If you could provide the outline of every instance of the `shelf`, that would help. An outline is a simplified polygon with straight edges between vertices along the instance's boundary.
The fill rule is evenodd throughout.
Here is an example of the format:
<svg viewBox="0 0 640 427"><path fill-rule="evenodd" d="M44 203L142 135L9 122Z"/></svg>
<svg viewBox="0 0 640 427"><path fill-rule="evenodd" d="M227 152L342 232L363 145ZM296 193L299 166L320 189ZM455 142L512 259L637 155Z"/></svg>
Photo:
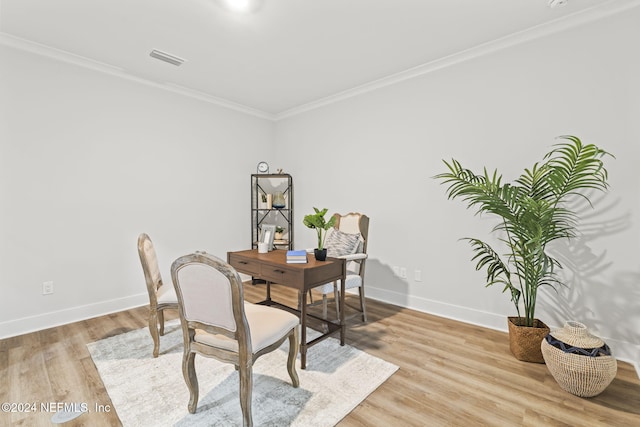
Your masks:
<svg viewBox="0 0 640 427"><path fill-rule="evenodd" d="M273 241L273 245L281 249L291 249L293 246L294 231L293 220L293 184L291 175L287 174L251 174L251 216L252 228L251 235L253 248L257 247L257 243L261 237L261 227L264 225L273 225L281 227L285 230L284 235L286 239L277 239ZM260 206L265 206L262 201L262 197L266 195L266 200L274 199L276 193L281 193L284 197L285 206L281 208L272 207L268 209Z"/></svg>

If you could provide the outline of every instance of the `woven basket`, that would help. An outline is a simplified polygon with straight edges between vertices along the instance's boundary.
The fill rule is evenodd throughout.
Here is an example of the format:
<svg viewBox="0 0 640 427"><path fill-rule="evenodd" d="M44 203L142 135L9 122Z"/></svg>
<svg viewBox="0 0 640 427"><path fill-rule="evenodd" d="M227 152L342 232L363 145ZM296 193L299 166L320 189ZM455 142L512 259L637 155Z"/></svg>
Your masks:
<svg viewBox="0 0 640 427"><path fill-rule="evenodd" d="M563 328L553 331L541 342L541 349L546 365L554 378L563 390L581 397L591 397L600 394L615 378L617 370L617 363L609 348L601 339L590 334L585 325L578 322L568 321Z"/></svg>
<svg viewBox="0 0 640 427"><path fill-rule="evenodd" d="M508 317L508 323L510 350L515 357L521 361L536 363L544 363L544 359L541 352L540 343L549 332L550 330L546 324L538 319L534 319L534 327L519 326L520 321L524 320L517 317Z"/></svg>

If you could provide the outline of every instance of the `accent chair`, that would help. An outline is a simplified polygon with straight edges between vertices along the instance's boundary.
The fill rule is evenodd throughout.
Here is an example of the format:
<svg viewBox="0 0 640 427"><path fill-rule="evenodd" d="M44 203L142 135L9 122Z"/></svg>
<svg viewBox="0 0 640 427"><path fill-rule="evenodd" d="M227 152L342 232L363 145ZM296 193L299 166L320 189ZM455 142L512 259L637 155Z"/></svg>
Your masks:
<svg viewBox="0 0 640 427"><path fill-rule="evenodd" d="M197 252L179 258L172 264L171 273L179 304L179 311L183 334L184 348L182 367L183 375L190 394L188 409L190 413L196 413L199 391L195 365L195 355L214 358L222 362L234 364L239 373L239 392L244 426L253 426L251 406L253 382L252 367L258 357L279 348L285 340L289 341L287 368L293 387L299 387L299 380L295 367L298 345L299 318L285 310L244 302L242 283L237 271L229 264L207 253Z"/></svg>

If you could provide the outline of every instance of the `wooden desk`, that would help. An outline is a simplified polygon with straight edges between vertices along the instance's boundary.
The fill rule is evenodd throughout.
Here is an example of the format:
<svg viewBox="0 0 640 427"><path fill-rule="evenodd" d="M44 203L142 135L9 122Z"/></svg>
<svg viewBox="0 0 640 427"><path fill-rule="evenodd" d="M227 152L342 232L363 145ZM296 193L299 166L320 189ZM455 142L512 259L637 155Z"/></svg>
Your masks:
<svg viewBox="0 0 640 427"><path fill-rule="evenodd" d="M277 306L300 316L301 326L301 338L300 342L301 368L306 369L306 356L307 348L340 331L340 344L344 346L346 328L344 317L345 282L346 272L346 264L345 259L329 258L325 261L316 261L313 255L309 253L307 264L286 263L286 250L275 250L262 254L253 249L244 251L228 252L226 261L239 272L267 281L267 292L266 299L258 304ZM336 280L340 281L340 313L339 324L307 313L307 296L308 290ZM276 302L271 299L270 288L271 282L298 289L300 310ZM310 318L321 322L327 325L328 331L317 338L307 342L306 332L307 322Z"/></svg>

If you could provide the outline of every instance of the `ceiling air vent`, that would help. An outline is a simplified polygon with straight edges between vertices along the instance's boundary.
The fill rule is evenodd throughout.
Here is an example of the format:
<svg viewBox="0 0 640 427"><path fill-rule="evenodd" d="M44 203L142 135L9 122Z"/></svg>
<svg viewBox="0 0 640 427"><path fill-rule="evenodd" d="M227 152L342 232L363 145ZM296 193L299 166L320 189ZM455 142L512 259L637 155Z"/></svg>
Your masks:
<svg viewBox="0 0 640 427"><path fill-rule="evenodd" d="M178 66L182 65L186 61L183 59L178 57L159 50L154 50L150 51L150 56L156 59L158 59L171 64Z"/></svg>
<svg viewBox="0 0 640 427"><path fill-rule="evenodd" d="M551 8L555 8L565 6L568 2L568 0L548 0L548 6Z"/></svg>

